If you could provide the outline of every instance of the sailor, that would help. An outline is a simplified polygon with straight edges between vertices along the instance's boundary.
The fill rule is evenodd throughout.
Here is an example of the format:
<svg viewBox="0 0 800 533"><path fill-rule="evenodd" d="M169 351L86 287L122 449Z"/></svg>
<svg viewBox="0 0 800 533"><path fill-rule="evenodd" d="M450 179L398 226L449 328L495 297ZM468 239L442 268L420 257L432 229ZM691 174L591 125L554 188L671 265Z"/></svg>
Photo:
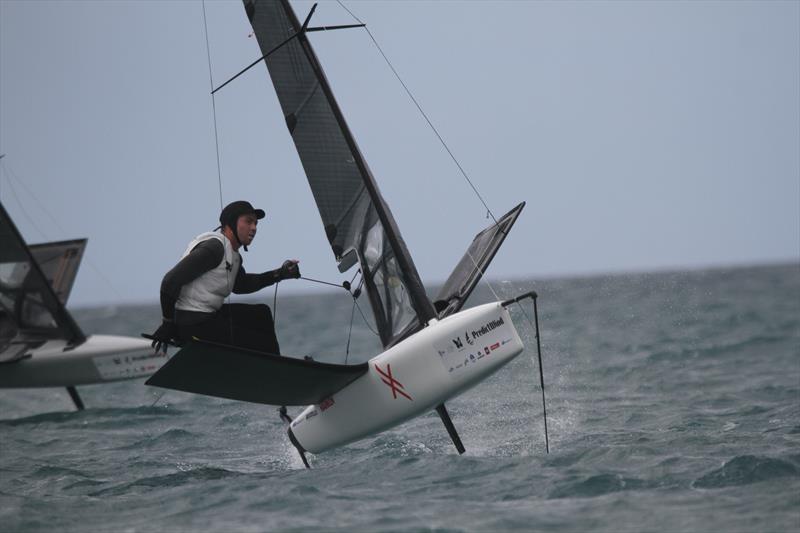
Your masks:
<svg viewBox="0 0 800 533"><path fill-rule="evenodd" d="M235 201L226 206L220 214L218 231L203 233L190 242L180 261L163 277L160 293L163 322L153 335L153 347L158 351L164 351L168 343L185 342L193 338L241 347L274 354L281 354L275 332L271 309L265 304L225 304L224 299L232 293L249 294L286 279L300 278L298 260L286 260L280 268L258 274L245 273L239 249L251 244L256 234L258 221L266 216L262 209L255 209L248 201Z"/></svg>

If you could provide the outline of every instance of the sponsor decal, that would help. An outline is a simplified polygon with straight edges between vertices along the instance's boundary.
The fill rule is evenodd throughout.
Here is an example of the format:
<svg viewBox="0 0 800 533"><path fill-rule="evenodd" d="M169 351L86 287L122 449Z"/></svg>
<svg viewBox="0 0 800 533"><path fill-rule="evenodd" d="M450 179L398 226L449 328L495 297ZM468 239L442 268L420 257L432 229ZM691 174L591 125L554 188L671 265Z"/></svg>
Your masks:
<svg viewBox="0 0 800 533"><path fill-rule="evenodd" d="M473 339L476 339L491 332L491 331L500 327L504 325L504 321L502 316L497 319L498 320L493 320L484 325L480 328L476 329L471 332Z"/></svg>
<svg viewBox="0 0 800 533"><path fill-rule="evenodd" d="M458 337L454 339L451 340L457 349L462 349L463 347L463 342L462 342L460 337Z"/></svg>
<svg viewBox="0 0 800 533"><path fill-rule="evenodd" d="M475 355L471 354L469 354L469 359L473 361L475 360Z"/></svg>
<svg viewBox="0 0 800 533"><path fill-rule="evenodd" d="M413 401L411 397L404 390L404 386L398 380L393 377L390 364L386 364L386 371L382 370L376 363L375 368L384 383L391 388L391 391L394 399L397 399L397 395L399 394L411 401Z"/></svg>
<svg viewBox="0 0 800 533"><path fill-rule="evenodd" d="M490 353L490 351L489 347L484 347L484 353L487 355L491 354Z"/></svg>
<svg viewBox="0 0 800 533"><path fill-rule="evenodd" d="M495 343L490 346L490 349L493 351L500 347L500 343Z"/></svg>
<svg viewBox="0 0 800 533"><path fill-rule="evenodd" d="M508 338L510 339L506 339L501 342L501 345L504 345L511 342L514 339Z"/></svg>
<svg viewBox="0 0 800 533"><path fill-rule="evenodd" d="M335 404L335 402L332 397L331 397L324 399L319 405L320 411L324 411L331 407Z"/></svg>
<svg viewBox="0 0 800 533"><path fill-rule="evenodd" d="M486 356L483 353L479 352L477 358L477 359L481 359L482 358Z"/></svg>
<svg viewBox="0 0 800 533"><path fill-rule="evenodd" d="M162 352L150 352L138 355L127 355L123 356L115 355L100 356L92 358L92 362L103 380L112 380L136 377L142 377L154 373L167 359L166 354Z"/></svg>
<svg viewBox="0 0 800 533"><path fill-rule="evenodd" d="M465 333L465 337L468 344L473 345L474 345L474 340L471 339L468 331L466 332Z"/></svg>

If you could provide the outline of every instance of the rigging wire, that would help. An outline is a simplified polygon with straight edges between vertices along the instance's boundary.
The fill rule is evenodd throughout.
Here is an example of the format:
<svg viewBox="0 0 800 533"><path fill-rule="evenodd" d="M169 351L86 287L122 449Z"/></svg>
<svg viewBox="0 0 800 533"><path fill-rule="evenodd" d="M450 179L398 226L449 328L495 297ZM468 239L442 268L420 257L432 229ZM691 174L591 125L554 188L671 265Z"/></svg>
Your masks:
<svg viewBox="0 0 800 533"><path fill-rule="evenodd" d="M50 240L46 233L39 228L33 221L33 217L28 214L24 204L19 197L13 185L12 180L17 182L28 194L39 208L50 220L62 236L67 233L62 226L33 192L13 171L6 163L0 161L0 167L6 176L8 184L11 189L13 195L21 209L24 215L35 229L45 241ZM84 260L99 278L105 283L107 287L119 300L124 299L116 287L97 265L93 262L90 256L86 253Z"/></svg>
<svg viewBox="0 0 800 533"><path fill-rule="evenodd" d="M214 93L212 92L211 95L213 126L214 134L218 184L220 212L223 207L223 201L221 169L216 106ZM209 73L209 81L212 91L214 88L213 77L208 30L205 0L201 0L204 28L204 34L206 45L208 69ZM228 313L231 338L233 341L233 322L232 313ZM156 405L167 391L163 391L150 406L152 407ZM230 270L227 270L227 283L230 288ZM223 245L223 261L225 258L225 251ZM230 305L230 294L227 299Z"/></svg>
<svg viewBox="0 0 800 533"><path fill-rule="evenodd" d="M24 204L19 197L13 184L10 177L10 173L6 171L5 174L7 179L6 180L14 198L19 206L23 214L28 221L37 233L45 240L49 240L45 233L41 230L35 222L32 216L26 211ZM4 171L6 170L5 164L1 164Z"/></svg>
<svg viewBox="0 0 800 533"><path fill-rule="evenodd" d="M220 212L223 208L223 199L220 154L216 104L215 100L212 63L211 59L205 0L202 0L202 6L204 29L204 34L206 45L208 69L209 73L209 82L211 90L211 98L215 148L217 170ZM228 313L231 342L233 342L234 329L232 313ZM228 269L226 274L228 287L231 287L230 278L230 269ZM231 305L230 293L227 298L227 303ZM225 255L224 246L223 248L223 255ZM234 233L237 228L233 228Z"/></svg>
<svg viewBox="0 0 800 533"><path fill-rule="evenodd" d="M222 189L221 168L219 144L216 107L215 101L215 97L212 92L211 97L215 143L219 193L220 209L223 209L223 196ZM207 53L207 58L209 73L209 82L212 90L214 89L212 63L211 60L206 11L205 0L202 0L202 6L204 27L204 31Z"/></svg>
<svg viewBox="0 0 800 533"><path fill-rule="evenodd" d="M483 205L496 225L499 223L491 210L467 174L425 112L386 55L369 29L366 23L363 27L393 73L438 139L458 168L461 173ZM365 24L355 14L343 4L341 0L337 0L337 3L357 21L361 24ZM489 289L496 299L500 299L497 293L490 283L482 276L482 281ZM467 250L467 253L476 269L479 269L477 262L473 256Z"/></svg>
<svg viewBox="0 0 800 533"><path fill-rule="evenodd" d="M387 64L425 120L439 140L444 148L487 211L497 225L498 222L493 213L469 177L432 122L390 61L367 26L344 5L341 0L337 0L337 3L357 21L362 24L365 30Z"/></svg>
<svg viewBox="0 0 800 533"><path fill-rule="evenodd" d="M407 86L382 49L373 35L370 31L368 26L364 25L363 27L389 67L423 117L431 128L466 180L489 214L496 225L499 223L489 207L465 171L431 121ZM361 24L365 24L358 17L343 4L341 0L337 0L337 3L357 21ZM497 300L500 299L497 293L489 282L482 275L482 280L486 285ZM468 250L467 253L476 269L479 269L478 263Z"/></svg>

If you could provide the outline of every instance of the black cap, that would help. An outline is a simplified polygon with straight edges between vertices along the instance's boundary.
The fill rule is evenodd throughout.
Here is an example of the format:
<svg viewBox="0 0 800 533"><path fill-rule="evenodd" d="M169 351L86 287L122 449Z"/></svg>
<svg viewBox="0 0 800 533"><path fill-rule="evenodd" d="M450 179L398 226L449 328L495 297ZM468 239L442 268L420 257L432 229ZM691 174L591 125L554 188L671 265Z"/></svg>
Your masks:
<svg viewBox="0 0 800 533"><path fill-rule="evenodd" d="M229 226L235 230L236 223L239 217L246 214L254 214L258 220L265 218L265 211L261 209L255 209L248 201L236 201L227 205L220 214L219 221L222 227Z"/></svg>

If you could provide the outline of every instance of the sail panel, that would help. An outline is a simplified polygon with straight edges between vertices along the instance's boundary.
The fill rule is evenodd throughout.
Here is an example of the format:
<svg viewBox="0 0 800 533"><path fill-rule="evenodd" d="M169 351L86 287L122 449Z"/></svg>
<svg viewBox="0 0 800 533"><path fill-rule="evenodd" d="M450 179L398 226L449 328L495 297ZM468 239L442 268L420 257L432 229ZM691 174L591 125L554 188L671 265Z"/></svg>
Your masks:
<svg viewBox="0 0 800 533"><path fill-rule="evenodd" d="M77 239L73 240L52 242L30 245L29 249L34 258L62 305L66 304L72 289L83 255L88 239Z"/></svg>
<svg viewBox="0 0 800 533"><path fill-rule="evenodd" d="M525 201L516 206L497 221L476 235L464 255L454 269L440 290L434 301L437 310L440 318L453 314L461 309L493 259L525 205Z"/></svg>
<svg viewBox="0 0 800 533"><path fill-rule="evenodd" d="M338 107L321 67L305 34L296 34L302 27L287 0L242 0L263 54L269 54L265 61L287 124L306 174L335 258L342 271L351 266L350 254L355 253L360 264L365 285L383 344L388 345L417 318L424 322L436 315L390 211L380 194L370 171Z"/></svg>

